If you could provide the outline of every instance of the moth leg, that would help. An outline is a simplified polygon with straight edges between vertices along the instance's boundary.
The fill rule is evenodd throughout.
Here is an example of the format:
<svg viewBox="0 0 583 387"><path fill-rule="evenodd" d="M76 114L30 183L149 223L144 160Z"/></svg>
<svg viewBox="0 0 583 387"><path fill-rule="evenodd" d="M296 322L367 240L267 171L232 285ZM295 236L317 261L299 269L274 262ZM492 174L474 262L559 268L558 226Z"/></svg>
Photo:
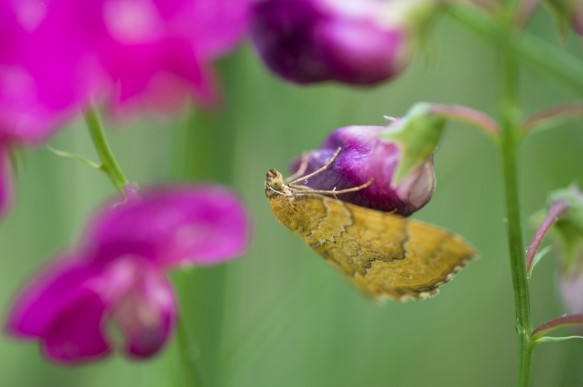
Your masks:
<svg viewBox="0 0 583 387"><path fill-rule="evenodd" d="M343 148L339 147L332 156L326 163L326 164L321 167L315 171L307 175L297 178L289 183L289 185L293 185L299 181L302 180L306 180L326 170L334 161L338 156L342 149ZM307 164L306 167L307 169Z"/></svg>
<svg viewBox="0 0 583 387"><path fill-rule="evenodd" d="M334 197L339 194L343 194L351 192L355 192L366 188L370 186L373 182L375 178L371 178L365 183L355 187L339 190L315 190L308 187L302 186L294 186L294 190L296 190L297 194L300 195L304 193L307 194L319 194L330 195Z"/></svg>
<svg viewBox="0 0 583 387"><path fill-rule="evenodd" d="M305 173L307 169L308 165L308 155L306 151L302 156L301 162L299 167L297 171L285 179L285 183L288 184L301 178Z"/></svg>

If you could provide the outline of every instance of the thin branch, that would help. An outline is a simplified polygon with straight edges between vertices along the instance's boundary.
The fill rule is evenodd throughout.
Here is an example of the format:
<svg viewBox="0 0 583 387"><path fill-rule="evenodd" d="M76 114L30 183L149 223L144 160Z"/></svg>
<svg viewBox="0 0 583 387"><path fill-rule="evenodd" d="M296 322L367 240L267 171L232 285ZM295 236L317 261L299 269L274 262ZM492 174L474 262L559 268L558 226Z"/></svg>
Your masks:
<svg viewBox="0 0 583 387"><path fill-rule="evenodd" d="M539 112L526 119L521 126L521 133L526 134L532 131L538 127L559 119L563 119L575 117L583 117L583 103L572 103L551 107Z"/></svg>
<svg viewBox="0 0 583 387"><path fill-rule="evenodd" d="M431 112L438 114L447 118L452 119L470 124L482 130L487 134L493 137L497 138L500 131L498 125L492 118L481 112L464 106L454 105L434 104L431 108Z"/></svg>

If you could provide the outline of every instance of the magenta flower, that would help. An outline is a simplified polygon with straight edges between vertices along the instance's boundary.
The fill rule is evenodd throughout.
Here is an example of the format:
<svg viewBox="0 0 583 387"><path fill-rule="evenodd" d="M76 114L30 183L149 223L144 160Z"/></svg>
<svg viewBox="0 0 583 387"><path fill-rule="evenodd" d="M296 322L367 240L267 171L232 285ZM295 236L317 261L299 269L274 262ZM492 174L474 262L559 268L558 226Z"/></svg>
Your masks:
<svg viewBox="0 0 583 387"><path fill-rule="evenodd" d="M84 235L84 240L75 252L60 256L29 283L16 299L8 318L7 329L10 334L19 337L39 340L44 354L54 361L68 363L98 359L110 353L115 346L107 328L114 323L123 336L122 350L128 357L141 358L152 356L162 348L170 336L176 315L176 306L173 293L164 272L169 268L219 263L240 256L247 247L249 236L248 218L240 201L230 191L217 187L177 188L146 192L139 196L131 196L123 203L106 206L90 223Z"/></svg>
<svg viewBox="0 0 583 387"><path fill-rule="evenodd" d="M200 103L213 103L218 96L212 80L211 61L232 48L246 31L249 4L247 0L105 0L87 1L65 0L7 0L0 2L0 132L0 141L7 147L13 144L32 145L44 140L60 128L64 122L84 109L91 100L103 102L117 113L130 111L141 106L163 110L177 107L188 97L196 97ZM0 192L6 195L7 180L4 176Z"/></svg>
<svg viewBox="0 0 583 387"><path fill-rule="evenodd" d="M411 57L411 31L408 18L404 13L406 7L390 2L374 0L262 0L255 4L252 15L252 35L255 45L266 64L274 73L292 82L303 84L326 81L336 81L358 85L374 84L392 78L404 69Z"/></svg>
<svg viewBox="0 0 583 387"><path fill-rule="evenodd" d="M431 199L435 186L435 179L432 158L415 168L394 186L392 182L402 155L401 146L396 142L383 139L382 135L390 131L390 127L368 126L350 126L337 129L330 134L319 149L306 153L308 167L305 174L310 173L325 165L331 159L339 147L341 150L334 162L324 171L308 179L303 183L313 189L324 190L339 190L351 188L367 183L370 179L374 179L370 186L358 191L339 195L339 199L361 206L408 216L422 207ZM301 163L302 157L294 162L292 169L297 170Z"/></svg>
<svg viewBox="0 0 583 387"><path fill-rule="evenodd" d="M248 0L125 0L121 1L102 0L90 2L75 2L74 11L65 19L74 18L83 21L82 29L87 29L103 69L117 88L109 95L115 108L129 108L145 104L150 107L173 108L187 96L193 96L201 103L212 103L216 98L210 64L214 59L232 49L246 31L248 15Z"/></svg>
<svg viewBox="0 0 583 387"><path fill-rule="evenodd" d="M194 96L201 102L211 103L216 97L210 69L210 62L233 47L245 31L248 13L248 0L102 0L87 2L71 0L55 0L48 2L26 0L21 2L8 0L0 6L0 24L3 34L3 41L0 45L0 75L0 97L0 130L15 117L28 132L35 123L47 127L54 127L57 118L82 106L90 99L107 99L114 108L128 108L144 105L163 109L175 106L187 96Z"/></svg>
<svg viewBox="0 0 583 387"><path fill-rule="evenodd" d="M87 100L88 96L96 91L98 76L88 57L81 36L63 20L60 16L67 7L64 1L56 0L49 3L35 0L8 0L0 2L0 30L2 37L0 44L0 140L28 144L37 142L48 137L67 119L76 113Z"/></svg>

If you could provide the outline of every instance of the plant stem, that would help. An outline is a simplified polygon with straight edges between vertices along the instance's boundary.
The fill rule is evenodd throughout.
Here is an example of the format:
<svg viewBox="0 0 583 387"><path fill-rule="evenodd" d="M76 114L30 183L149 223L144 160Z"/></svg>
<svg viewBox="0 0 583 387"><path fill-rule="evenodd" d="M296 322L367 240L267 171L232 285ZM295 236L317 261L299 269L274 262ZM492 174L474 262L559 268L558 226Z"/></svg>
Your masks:
<svg viewBox="0 0 583 387"><path fill-rule="evenodd" d="M524 254L521 225L520 206L518 191L517 170L517 150L520 138L516 113L518 93L519 67L514 53L504 52L503 57L501 122L500 148L501 152L506 202L507 231L516 315L516 330L518 337L519 363L519 386L526 387L531 386L531 362L534 345L531 339L532 327L527 276Z"/></svg>
<svg viewBox="0 0 583 387"><path fill-rule="evenodd" d="M491 43L498 51L508 55L515 53L520 60L539 70L542 74L547 75L562 83L565 87L571 89L579 95L583 92L583 65L581 60L570 54L562 48L549 43L538 37L526 32L514 33L501 24L497 18L481 10L465 5L447 6L447 13L452 19L465 28Z"/></svg>
<svg viewBox="0 0 583 387"><path fill-rule="evenodd" d="M90 106L85 112L84 117L96 151L101 162L100 169L107 174L107 175L116 188L123 194L124 193L124 189L129 183L129 182L118 163L109 144L105 135L98 111L94 107Z"/></svg>

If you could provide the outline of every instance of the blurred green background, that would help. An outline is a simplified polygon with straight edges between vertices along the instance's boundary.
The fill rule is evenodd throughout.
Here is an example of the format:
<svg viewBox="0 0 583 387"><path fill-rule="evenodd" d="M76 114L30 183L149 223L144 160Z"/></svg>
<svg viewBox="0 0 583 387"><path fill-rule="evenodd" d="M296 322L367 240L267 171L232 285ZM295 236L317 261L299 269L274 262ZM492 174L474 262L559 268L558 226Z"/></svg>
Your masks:
<svg viewBox="0 0 583 387"><path fill-rule="evenodd" d="M289 85L268 74L247 44L217 65L224 96L223 108L209 113L190 111L165 120L138 119L129 123L110 123L109 139L129 179L142 184L202 179L231 185L247 202L255 226L252 247L243 259L218 267L200 268L170 275L178 288L186 326L194 340L188 351L198 360L206 387L305 386L513 386L516 361L513 298L506 245L500 165L496 145L478 131L460 124L450 124L435 158L438 188L431 202L413 217L453 229L476 246L481 256L442 289L438 297L421 302L377 304L363 297L294 235L275 222L263 194L264 171L272 167L286 171L290 161L307 149L315 148L333 128L354 124L384 125L383 115L400 116L417 101L463 104L496 116L498 99L495 50L446 20L435 27L429 44L401 78L374 89L356 90L334 85L301 88ZM107 179L79 162L58 158L42 147L24 153L17 174L17 203L0 225L0 307L4 317L16 291L50 256L74 243L93 208L114 192ZM114 356L101 362L77 367L58 367L41 358L36 343L17 342L4 336L0 338L0 386L169 386L186 384L175 339L157 358L141 363ZM520 155L520 185L525 223L529 215L545 206L548 191L563 187L583 177L583 129L578 122L530 136L522 145ZM534 366L535 386L581 386L583 347L579 341L544 345L536 351ZM550 255L536 270L532 283L532 308L536 325L565 312L555 290L555 262ZM548 78L525 67L522 82L522 115L577 97ZM51 140L54 147L95 157L92 146L80 121ZM555 38L549 15L538 14L530 28L553 42ZM580 51L579 42L571 35L566 46L575 52ZM525 243L534 230L525 224Z"/></svg>

